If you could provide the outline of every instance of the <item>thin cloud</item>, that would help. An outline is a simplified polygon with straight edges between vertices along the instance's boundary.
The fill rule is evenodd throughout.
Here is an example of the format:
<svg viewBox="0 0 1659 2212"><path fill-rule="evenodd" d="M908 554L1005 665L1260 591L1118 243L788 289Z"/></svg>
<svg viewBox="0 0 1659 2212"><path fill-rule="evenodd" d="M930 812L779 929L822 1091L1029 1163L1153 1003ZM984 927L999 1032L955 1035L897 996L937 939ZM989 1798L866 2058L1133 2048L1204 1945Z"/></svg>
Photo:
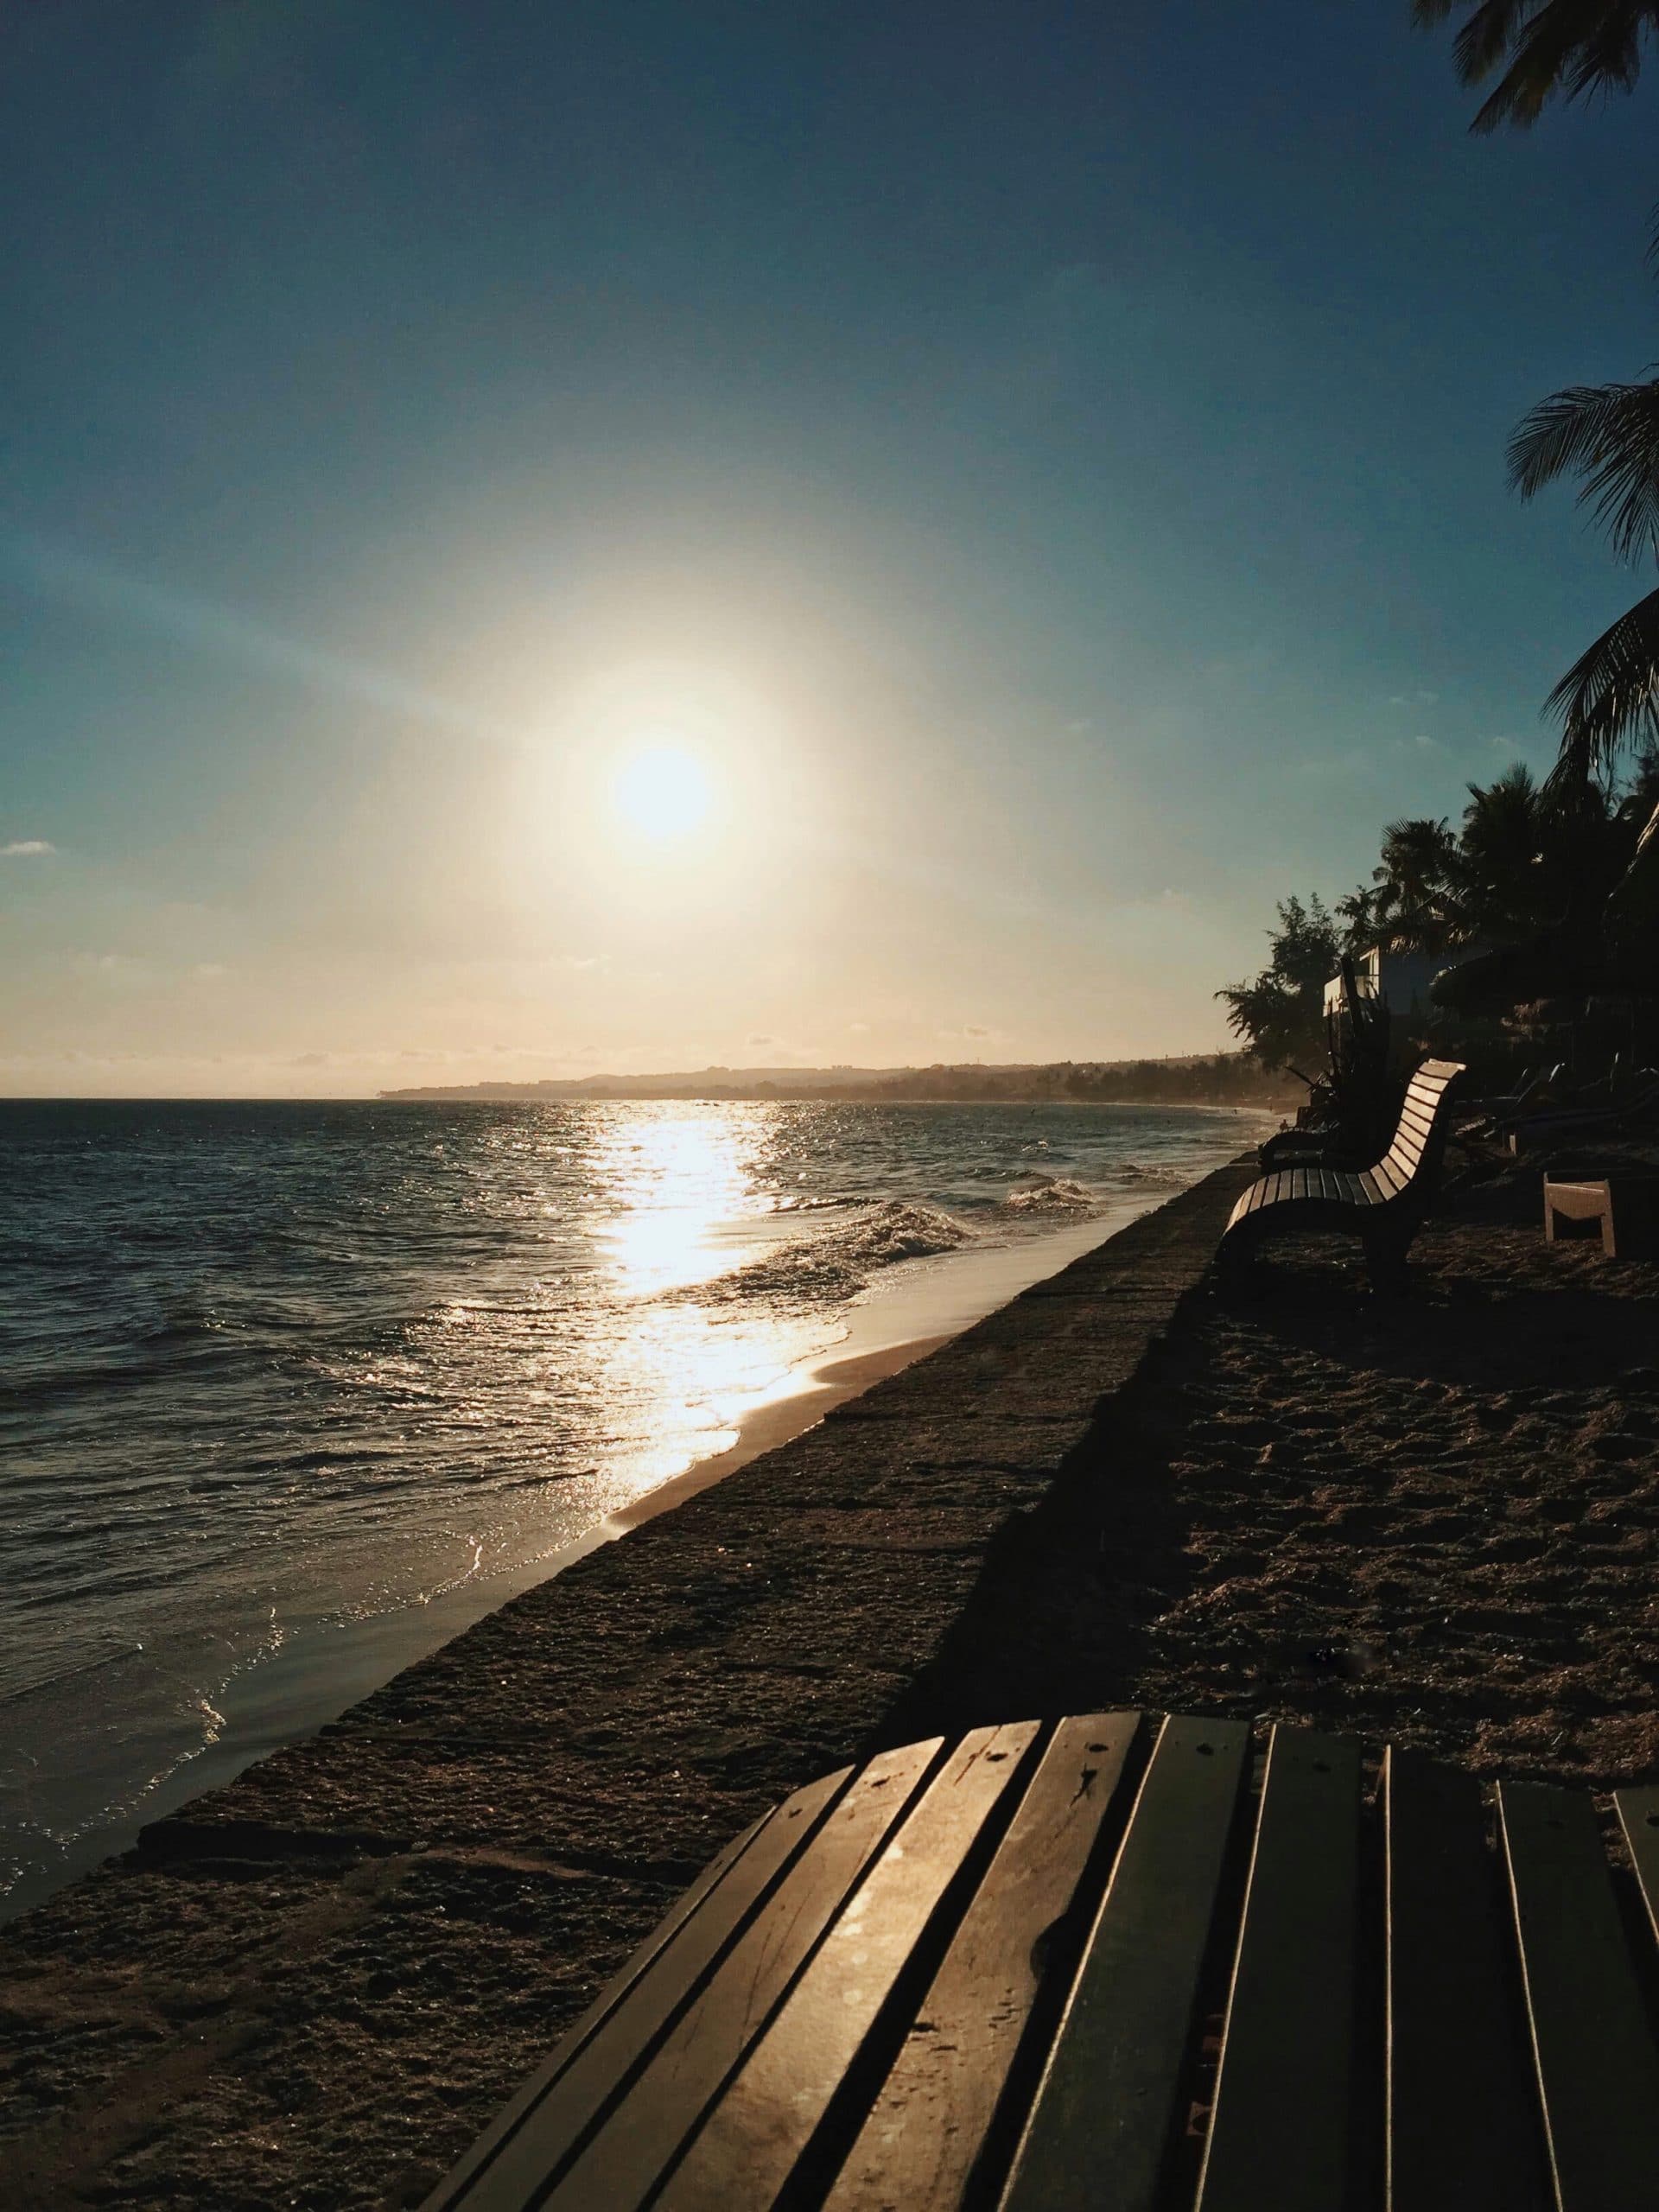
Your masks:
<svg viewBox="0 0 1659 2212"><path fill-rule="evenodd" d="M0 848L0 857L35 857L54 855L58 849L48 841L41 839L13 840Z"/></svg>
<svg viewBox="0 0 1659 2212"><path fill-rule="evenodd" d="M1421 689L1414 691L1390 696L1389 705L1403 709L1415 709L1438 703L1440 695L1434 690Z"/></svg>

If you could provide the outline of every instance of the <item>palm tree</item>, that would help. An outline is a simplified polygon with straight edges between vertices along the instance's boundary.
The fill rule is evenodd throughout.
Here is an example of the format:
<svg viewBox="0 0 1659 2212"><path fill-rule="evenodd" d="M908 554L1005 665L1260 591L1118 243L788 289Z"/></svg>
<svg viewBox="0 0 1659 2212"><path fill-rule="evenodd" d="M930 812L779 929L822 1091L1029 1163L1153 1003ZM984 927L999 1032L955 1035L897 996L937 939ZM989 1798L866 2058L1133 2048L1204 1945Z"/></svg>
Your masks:
<svg viewBox="0 0 1659 2212"><path fill-rule="evenodd" d="M1560 886L1549 861L1554 858L1552 820L1531 772L1517 761L1486 787L1471 782L1458 844L1462 896L1471 934L1482 940L1505 941L1523 937L1558 918Z"/></svg>
<svg viewBox="0 0 1659 2212"><path fill-rule="evenodd" d="M1458 843L1446 819L1402 818L1389 824L1384 832L1380 861L1372 875L1377 888L1372 910L1384 944L1395 950L1439 954L1459 934L1462 919Z"/></svg>
<svg viewBox="0 0 1659 2212"><path fill-rule="evenodd" d="M1632 89L1641 71L1645 35L1659 24L1659 0L1414 0L1413 16L1419 26L1434 27L1461 8L1468 10L1452 48L1459 80L1472 86L1503 71L1494 89L1477 113L1471 128L1485 134L1504 124L1529 128L1551 99Z"/></svg>
<svg viewBox="0 0 1659 2212"><path fill-rule="evenodd" d="M1361 884L1335 902L1334 915L1342 927L1342 950L1352 957L1369 953L1376 944L1382 930L1377 909L1382 891L1375 885Z"/></svg>
<svg viewBox="0 0 1659 2212"><path fill-rule="evenodd" d="M1510 482L1526 500L1560 476L1572 474L1582 480L1578 499L1605 529L1618 556L1637 563L1648 555L1659 561L1659 378L1641 383L1571 387L1552 395L1529 411L1510 436L1508 457ZM1564 733L1557 776L1580 778L1610 768L1620 752L1644 736L1659 736L1659 590L1642 598L1583 653L1551 693L1546 709L1559 715Z"/></svg>

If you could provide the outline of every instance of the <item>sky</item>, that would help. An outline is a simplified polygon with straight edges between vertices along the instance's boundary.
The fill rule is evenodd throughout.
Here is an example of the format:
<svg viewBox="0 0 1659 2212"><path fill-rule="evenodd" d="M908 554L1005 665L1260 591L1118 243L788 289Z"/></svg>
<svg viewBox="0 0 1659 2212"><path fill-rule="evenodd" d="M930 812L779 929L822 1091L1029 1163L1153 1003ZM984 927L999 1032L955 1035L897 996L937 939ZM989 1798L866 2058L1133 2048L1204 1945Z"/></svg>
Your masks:
<svg viewBox="0 0 1659 2212"><path fill-rule="evenodd" d="M1559 493L1523 508L1504 486L1503 441L1525 408L1562 384L1640 376L1654 356L1652 88L1497 139L1471 137L1446 37L1413 32L1407 2L749 1L58 0L8 12L0 138L0 1093L349 1096L387 1086L729 1065L1089 1059L1214 1050L1228 1040L1215 989L1261 965L1276 900L1367 876L1388 818L1459 811L1467 781L1554 755L1539 705L1559 674L1637 590Z"/></svg>

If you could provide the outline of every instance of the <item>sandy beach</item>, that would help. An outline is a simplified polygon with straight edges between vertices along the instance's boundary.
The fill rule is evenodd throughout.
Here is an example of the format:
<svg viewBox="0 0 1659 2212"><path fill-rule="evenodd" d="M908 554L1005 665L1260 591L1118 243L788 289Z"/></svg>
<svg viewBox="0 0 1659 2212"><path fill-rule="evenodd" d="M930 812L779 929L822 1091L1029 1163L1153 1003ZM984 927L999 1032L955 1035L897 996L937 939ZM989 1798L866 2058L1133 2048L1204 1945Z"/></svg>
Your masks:
<svg viewBox="0 0 1659 2212"><path fill-rule="evenodd" d="M1605 1783L1653 1773L1659 1509L1659 1278L1585 1244L1544 1246L1533 1167L1468 1180L1420 1240L1412 1297L1370 1300L1344 1244L1286 1245L1243 1297L1217 1289L1207 1260L1246 1167L1224 1170L795 1437L515 1599L325 1729L149 1830L142 1846L16 1923L3 1943L8 2134L20 2206L413 2205L713 1850L786 1790L864 1751L975 1721L1127 1705L1305 1720L1430 1747L1469 1766Z"/></svg>

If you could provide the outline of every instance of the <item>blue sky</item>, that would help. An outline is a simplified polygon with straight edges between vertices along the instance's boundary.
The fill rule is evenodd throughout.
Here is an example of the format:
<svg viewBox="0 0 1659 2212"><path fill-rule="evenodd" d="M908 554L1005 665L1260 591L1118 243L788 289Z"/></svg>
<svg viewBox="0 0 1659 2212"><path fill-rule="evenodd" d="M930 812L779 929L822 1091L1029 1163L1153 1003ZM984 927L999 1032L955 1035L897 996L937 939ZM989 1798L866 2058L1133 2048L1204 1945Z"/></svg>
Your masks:
<svg viewBox="0 0 1659 2212"><path fill-rule="evenodd" d="M1643 245L1656 178L1649 92L1501 139L1471 139L1446 40L1412 33L1405 0L1060 6L573 5L254 0L142 10L65 0L14 19L0 142L6 444L0 496L0 1090L351 1093L386 1084L734 1063L1086 1058L1211 1048L1224 1038L1213 988L1256 964L1278 896L1351 884L1393 814L1456 810L1466 780L1553 750L1537 705L1562 669L1635 591L1560 495L1523 510L1504 487L1502 446L1516 416L1557 385L1640 373L1659 348ZM616 779L641 747L696 760L708 812L665 841L617 814Z"/></svg>

